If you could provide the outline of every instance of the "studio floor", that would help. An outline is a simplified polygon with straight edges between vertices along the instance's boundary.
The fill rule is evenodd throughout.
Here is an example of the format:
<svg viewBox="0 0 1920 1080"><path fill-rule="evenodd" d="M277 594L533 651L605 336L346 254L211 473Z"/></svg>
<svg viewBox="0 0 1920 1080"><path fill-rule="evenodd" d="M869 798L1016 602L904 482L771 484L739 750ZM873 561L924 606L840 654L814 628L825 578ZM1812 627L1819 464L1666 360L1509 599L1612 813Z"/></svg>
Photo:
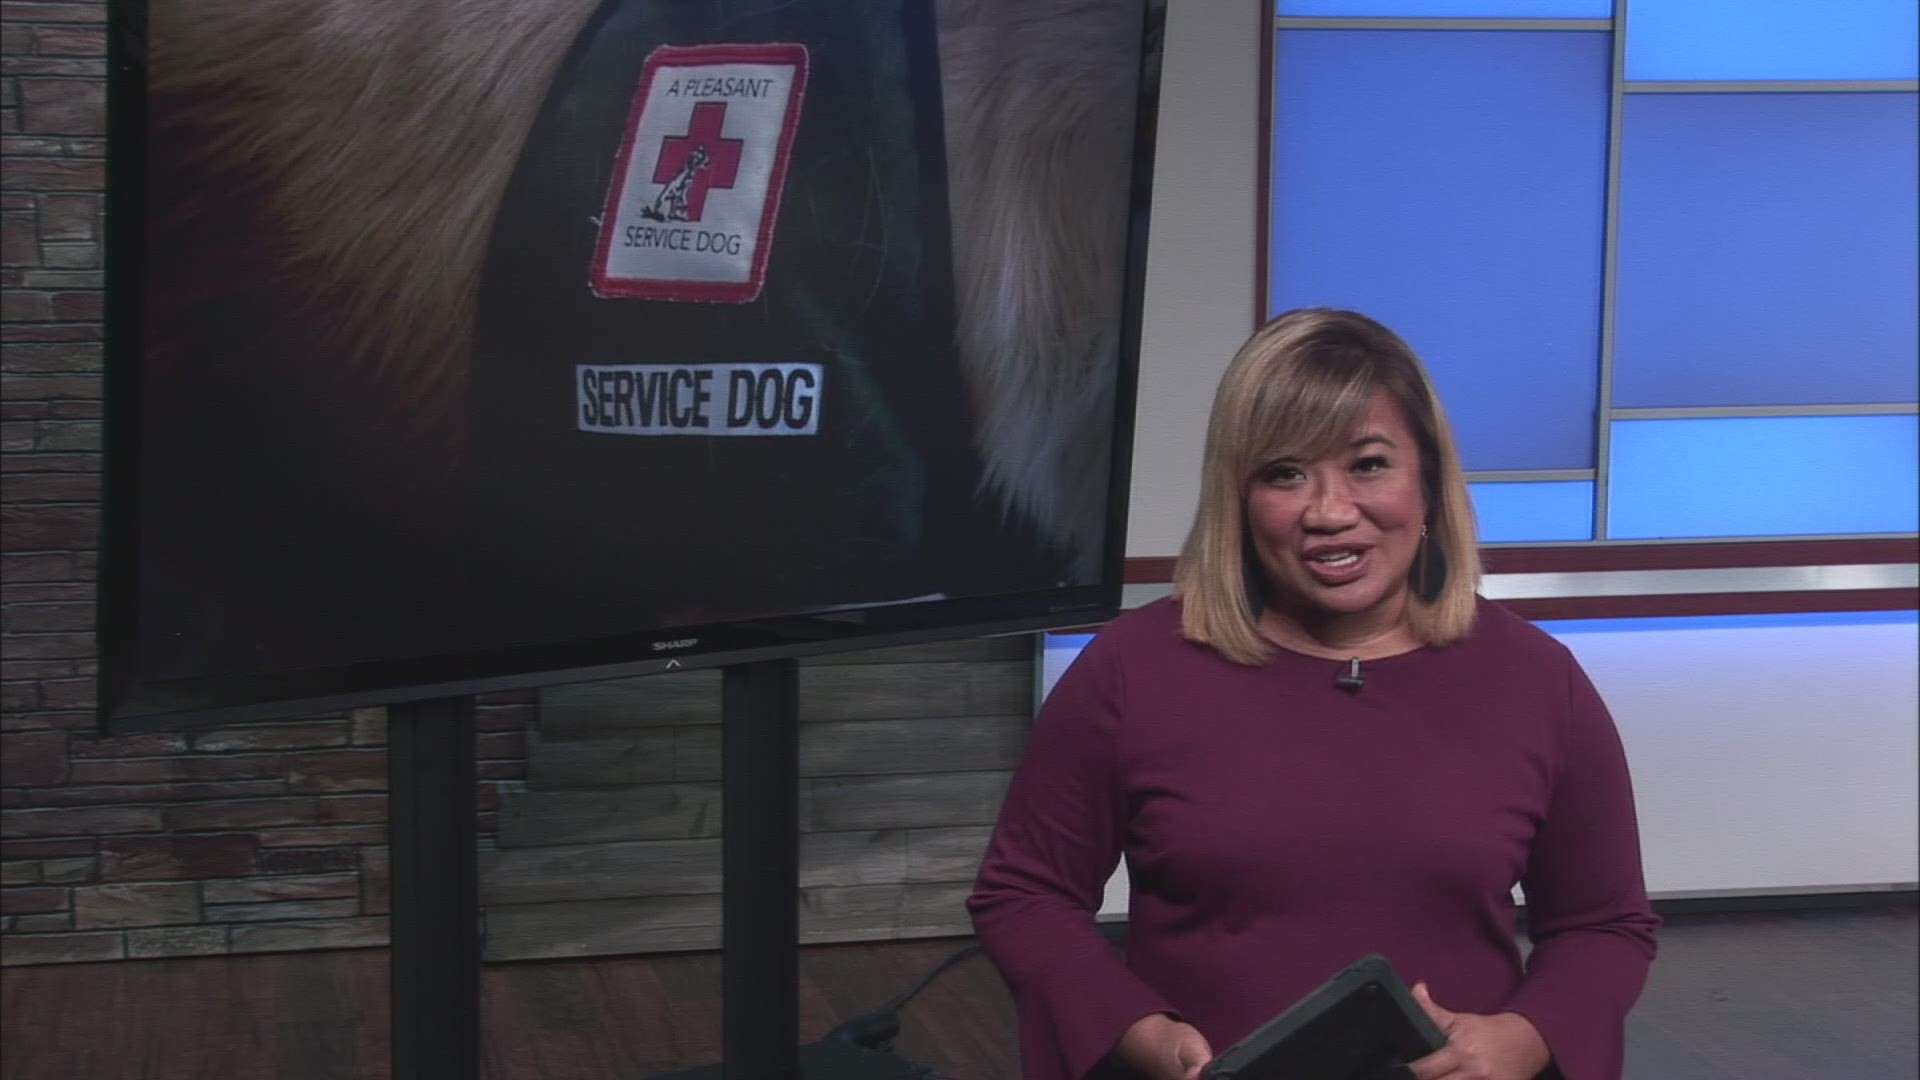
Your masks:
<svg viewBox="0 0 1920 1080"><path fill-rule="evenodd" d="M9 1080L158 1080L162 1078L368 1080L387 1076L387 953L362 950L15 968L0 971L0 1072ZM1672 916L1662 936L1662 954L1628 1029L1630 1080L1913 1080L1920 1077L1920 914L1905 906L1833 912ZM720 965L716 954L496 964L483 972L483 1075L490 1080L634 1080L718 1058ZM1016 1078L1013 1011L1006 990L986 959L975 956L947 970L906 1007L897 1052L956 1080ZM809 948L802 954L800 998L802 1039L815 1039L840 1019L876 1008L966 941L943 940Z"/></svg>

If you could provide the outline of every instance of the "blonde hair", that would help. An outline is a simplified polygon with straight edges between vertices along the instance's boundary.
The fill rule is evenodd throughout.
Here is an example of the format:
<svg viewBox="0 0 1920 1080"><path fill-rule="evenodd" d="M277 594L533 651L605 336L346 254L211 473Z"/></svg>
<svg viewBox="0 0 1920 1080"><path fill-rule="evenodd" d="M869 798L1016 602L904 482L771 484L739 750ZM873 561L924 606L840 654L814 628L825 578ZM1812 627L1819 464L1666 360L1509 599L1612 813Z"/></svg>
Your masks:
<svg viewBox="0 0 1920 1080"><path fill-rule="evenodd" d="M1427 505L1427 544L1437 544L1446 570L1444 582L1430 600L1414 588L1408 602L1409 629L1423 644L1444 645L1465 636L1473 625L1480 568L1475 520L1455 442L1432 383L1414 352L1393 331L1356 312L1314 307L1287 312L1258 329L1235 356L1218 387L1208 428L1197 516L1174 571L1175 594L1182 600L1182 634L1189 640L1214 647L1231 661L1252 666L1267 662L1274 647L1258 632L1264 578L1250 550L1245 505L1248 484L1262 466L1280 456L1316 457L1346 445L1377 392L1385 391L1399 404L1416 438ZM1416 556L1416 573L1426 559Z"/></svg>

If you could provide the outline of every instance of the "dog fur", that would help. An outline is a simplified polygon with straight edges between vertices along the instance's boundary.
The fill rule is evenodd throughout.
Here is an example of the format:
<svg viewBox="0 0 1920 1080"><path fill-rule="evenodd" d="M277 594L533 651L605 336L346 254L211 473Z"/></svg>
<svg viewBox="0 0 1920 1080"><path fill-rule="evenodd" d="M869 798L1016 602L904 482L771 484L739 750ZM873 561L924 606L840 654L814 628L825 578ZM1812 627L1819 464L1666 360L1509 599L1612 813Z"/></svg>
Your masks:
<svg viewBox="0 0 1920 1080"><path fill-rule="evenodd" d="M418 474L389 478L401 494L442 484L462 454L461 410L431 405L462 401L478 285L491 222L522 145L564 54L596 7L594 0L154 0L150 10L154 137L193 147L170 229L233 228L234 193L244 193L269 252L237 288L266 291L295 328L256 360L341 411L330 416L385 460L417 463ZM982 466L982 494L1065 552L1082 581L1100 565L1122 268L1126 256L1126 184L1084 182L1130 169L1134 123L1110 103L1131 97L1138 22L1128 5L1077 0L947 0L938 7L961 358ZM168 339L216 297L175 294L149 343L150 362L164 370L192 346Z"/></svg>

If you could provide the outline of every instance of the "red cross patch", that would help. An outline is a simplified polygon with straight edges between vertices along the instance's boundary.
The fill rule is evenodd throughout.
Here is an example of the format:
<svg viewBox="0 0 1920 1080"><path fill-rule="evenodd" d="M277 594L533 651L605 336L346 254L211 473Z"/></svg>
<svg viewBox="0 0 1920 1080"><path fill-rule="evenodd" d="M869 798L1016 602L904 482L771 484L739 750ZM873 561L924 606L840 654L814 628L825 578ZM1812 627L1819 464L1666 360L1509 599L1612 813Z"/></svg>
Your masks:
<svg viewBox="0 0 1920 1080"><path fill-rule="evenodd" d="M792 143L804 96L809 57L804 44L660 46L645 61L604 208L591 274L593 290L600 297L744 303L756 299L762 290Z"/></svg>

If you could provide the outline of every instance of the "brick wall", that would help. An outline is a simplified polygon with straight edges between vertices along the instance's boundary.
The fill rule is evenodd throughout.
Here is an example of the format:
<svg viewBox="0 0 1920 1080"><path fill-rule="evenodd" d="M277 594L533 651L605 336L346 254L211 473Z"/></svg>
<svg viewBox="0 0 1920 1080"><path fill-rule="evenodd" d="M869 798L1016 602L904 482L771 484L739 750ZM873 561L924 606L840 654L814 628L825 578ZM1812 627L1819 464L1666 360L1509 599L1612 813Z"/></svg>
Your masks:
<svg viewBox="0 0 1920 1080"><path fill-rule="evenodd" d="M0 696L0 963L15 964L379 944L386 935L385 713L378 708L256 726L106 739L95 735L93 613L99 494L104 130L105 6L97 3L0 3L0 346ZM481 830L490 834L500 790L516 787L525 775L526 731L533 695L484 698L480 711Z"/></svg>

